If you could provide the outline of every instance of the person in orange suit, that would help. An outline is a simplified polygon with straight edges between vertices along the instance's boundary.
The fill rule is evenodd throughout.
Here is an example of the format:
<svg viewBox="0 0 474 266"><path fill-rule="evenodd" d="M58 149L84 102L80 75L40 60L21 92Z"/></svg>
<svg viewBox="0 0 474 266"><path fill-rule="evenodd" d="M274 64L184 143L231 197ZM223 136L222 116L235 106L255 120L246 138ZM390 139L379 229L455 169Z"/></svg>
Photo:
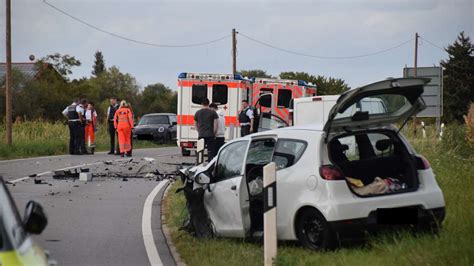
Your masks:
<svg viewBox="0 0 474 266"><path fill-rule="evenodd" d="M122 157L127 157L131 156L131 146L132 128L134 127L133 116L131 111L126 101L121 101L120 108L116 112L114 118L114 125L117 131L120 152Z"/></svg>
<svg viewBox="0 0 474 266"><path fill-rule="evenodd" d="M94 103L90 102L87 107L85 115L86 120L85 135L85 142L86 146L91 154L94 154L95 148L95 133L97 130L97 113L94 106Z"/></svg>

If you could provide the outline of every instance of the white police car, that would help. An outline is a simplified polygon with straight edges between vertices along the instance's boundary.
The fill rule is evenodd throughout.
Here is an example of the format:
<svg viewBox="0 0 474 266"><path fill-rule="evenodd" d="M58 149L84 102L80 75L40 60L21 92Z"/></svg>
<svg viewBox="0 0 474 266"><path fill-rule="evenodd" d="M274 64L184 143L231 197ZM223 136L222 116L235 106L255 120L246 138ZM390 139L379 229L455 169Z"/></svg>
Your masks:
<svg viewBox="0 0 474 266"><path fill-rule="evenodd" d="M362 236L367 231L407 224L413 228L423 230L437 230L445 215L445 202L430 165L422 156L417 154L397 128L393 124L397 122L403 125L413 115L425 108L425 102L420 98L427 80L418 78L401 78L381 81L349 91L341 96L331 111L326 124L282 128L258 133L231 141L221 148L217 156L208 165L195 167L188 172L188 178L195 181L195 188L203 185L203 201L215 235L227 237L249 237L263 230L263 204L262 181L263 166L273 161L277 166L277 232L279 240L298 240L309 249L318 249L330 247L345 237ZM384 112L364 111L356 107L367 97L381 99L386 107Z"/></svg>

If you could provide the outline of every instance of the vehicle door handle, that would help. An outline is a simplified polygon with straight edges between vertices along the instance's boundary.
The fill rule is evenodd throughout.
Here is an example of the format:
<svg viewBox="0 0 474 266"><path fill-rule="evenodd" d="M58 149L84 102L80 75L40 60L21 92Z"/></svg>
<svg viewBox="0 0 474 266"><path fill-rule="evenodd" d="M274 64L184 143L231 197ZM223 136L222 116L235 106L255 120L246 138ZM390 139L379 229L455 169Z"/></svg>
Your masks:
<svg viewBox="0 0 474 266"><path fill-rule="evenodd" d="M233 185L231 188L231 190L236 190L237 186L236 188L236 185Z"/></svg>

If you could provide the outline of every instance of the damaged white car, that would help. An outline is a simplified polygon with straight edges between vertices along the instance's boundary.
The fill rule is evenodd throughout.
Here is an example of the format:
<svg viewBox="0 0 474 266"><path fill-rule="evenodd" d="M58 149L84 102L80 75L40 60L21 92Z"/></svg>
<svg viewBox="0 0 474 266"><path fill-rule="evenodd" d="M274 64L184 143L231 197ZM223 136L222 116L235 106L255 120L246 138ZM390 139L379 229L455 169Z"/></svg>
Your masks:
<svg viewBox="0 0 474 266"><path fill-rule="evenodd" d="M208 225L214 235L226 237L249 237L263 234L263 202L262 183L263 167L271 161L277 164L277 232L279 240L299 240L303 246L312 249L330 248L345 238L362 236L368 231L403 225L425 231L437 231L445 215L445 202L432 170L427 160L416 153L394 123L399 123L403 126L410 117L426 107L421 95L428 80L416 78L401 78L381 81L349 91L341 96L331 111L326 124L282 128L258 133L231 141L221 148L217 156L208 164L195 167L185 172L188 186L188 208L196 206L206 210ZM385 106L384 110L374 108L364 112L358 107L365 98L380 99ZM203 212L191 212L191 221Z"/></svg>

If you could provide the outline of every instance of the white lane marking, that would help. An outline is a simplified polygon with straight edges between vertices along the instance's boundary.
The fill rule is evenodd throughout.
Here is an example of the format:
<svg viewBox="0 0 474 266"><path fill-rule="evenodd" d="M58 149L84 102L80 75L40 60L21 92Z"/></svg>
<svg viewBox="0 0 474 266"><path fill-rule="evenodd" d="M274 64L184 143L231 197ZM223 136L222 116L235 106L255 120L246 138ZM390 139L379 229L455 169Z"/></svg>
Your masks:
<svg viewBox="0 0 474 266"><path fill-rule="evenodd" d="M154 241L152 229L151 224L152 208L153 202L157 194L168 184L168 180L164 180L159 183L151 192L147 197L143 207L142 224L142 233L145 246L149 261L152 266L159 265L157 266L163 265L156 246Z"/></svg>

